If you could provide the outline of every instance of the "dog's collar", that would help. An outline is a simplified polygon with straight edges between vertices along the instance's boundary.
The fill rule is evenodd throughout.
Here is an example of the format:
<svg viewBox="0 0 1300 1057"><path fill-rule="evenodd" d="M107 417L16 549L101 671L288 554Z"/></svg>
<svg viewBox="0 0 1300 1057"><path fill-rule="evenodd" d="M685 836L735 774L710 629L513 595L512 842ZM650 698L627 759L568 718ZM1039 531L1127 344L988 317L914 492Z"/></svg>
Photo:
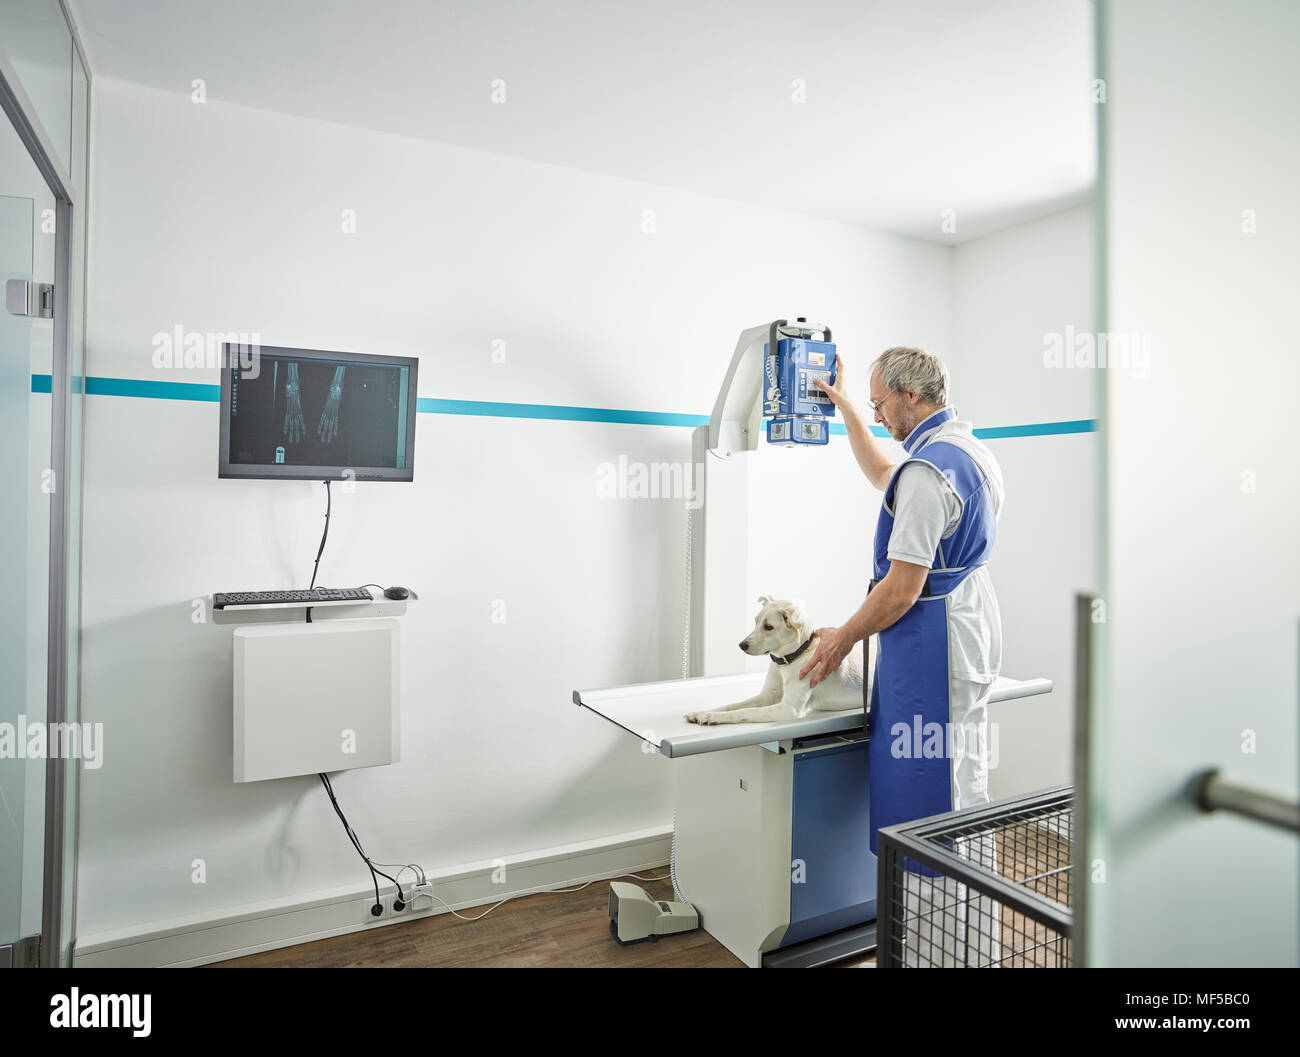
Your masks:
<svg viewBox="0 0 1300 1057"><path fill-rule="evenodd" d="M770 654L772 661L777 664L782 665L788 664L806 652L812 642L812 635L800 647L793 652L784 656L778 656L774 654Z"/></svg>

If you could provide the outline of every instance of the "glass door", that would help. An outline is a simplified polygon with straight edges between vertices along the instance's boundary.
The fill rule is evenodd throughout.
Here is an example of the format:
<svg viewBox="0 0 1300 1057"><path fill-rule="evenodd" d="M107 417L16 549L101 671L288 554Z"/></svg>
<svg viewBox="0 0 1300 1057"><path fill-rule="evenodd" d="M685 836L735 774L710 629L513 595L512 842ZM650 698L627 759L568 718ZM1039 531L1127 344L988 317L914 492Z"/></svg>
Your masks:
<svg viewBox="0 0 1300 1057"><path fill-rule="evenodd" d="M53 318L43 314L43 287L54 284L56 200L7 118L0 115L0 279L6 298L0 314L0 471L7 486L0 507L0 582L11 603L0 607L0 966L30 963L30 952L21 941L41 933L44 882L46 762L45 726L48 696L51 509L55 482L52 453Z"/></svg>

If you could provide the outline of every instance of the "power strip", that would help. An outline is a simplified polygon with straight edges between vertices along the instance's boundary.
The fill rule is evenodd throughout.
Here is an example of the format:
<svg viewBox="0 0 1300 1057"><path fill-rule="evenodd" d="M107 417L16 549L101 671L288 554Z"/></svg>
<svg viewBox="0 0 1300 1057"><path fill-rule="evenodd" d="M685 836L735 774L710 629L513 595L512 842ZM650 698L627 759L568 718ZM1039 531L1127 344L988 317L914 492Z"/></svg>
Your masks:
<svg viewBox="0 0 1300 1057"><path fill-rule="evenodd" d="M434 902L431 895L432 885L427 883L423 885L404 885L403 889L411 900L410 904L402 902L395 887L390 886L380 889L379 913L375 913L375 898L373 892L359 903L360 920L366 924L376 924L398 919L412 917L419 913L427 914L432 911ZM420 888L424 888L428 904L420 907L415 906L416 897L415 892Z"/></svg>

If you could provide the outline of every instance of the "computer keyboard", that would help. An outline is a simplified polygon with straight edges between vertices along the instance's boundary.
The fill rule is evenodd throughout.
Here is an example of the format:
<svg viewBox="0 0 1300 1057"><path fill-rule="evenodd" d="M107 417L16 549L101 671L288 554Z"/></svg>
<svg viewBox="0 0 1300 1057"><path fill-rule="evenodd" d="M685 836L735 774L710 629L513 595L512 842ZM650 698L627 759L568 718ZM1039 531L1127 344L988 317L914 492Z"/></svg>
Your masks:
<svg viewBox="0 0 1300 1057"><path fill-rule="evenodd" d="M235 606L261 606L281 604L293 605L306 603L325 604L345 602L370 602L374 599L366 588L339 589L322 587L311 590L263 591L218 593L213 594L213 609L220 609Z"/></svg>

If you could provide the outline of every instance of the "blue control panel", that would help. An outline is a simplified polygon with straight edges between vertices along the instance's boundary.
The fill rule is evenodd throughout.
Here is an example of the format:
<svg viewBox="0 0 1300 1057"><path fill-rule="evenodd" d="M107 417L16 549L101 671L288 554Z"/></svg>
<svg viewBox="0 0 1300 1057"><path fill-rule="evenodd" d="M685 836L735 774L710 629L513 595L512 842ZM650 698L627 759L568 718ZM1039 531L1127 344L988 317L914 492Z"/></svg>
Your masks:
<svg viewBox="0 0 1300 1057"><path fill-rule="evenodd" d="M764 344L764 388L763 413L767 417L767 442L787 446L801 444L827 444L829 437L829 418L835 415L835 404L815 385L814 378L833 386L835 379L836 346L832 343L800 338L780 338L774 356L768 343Z"/></svg>

